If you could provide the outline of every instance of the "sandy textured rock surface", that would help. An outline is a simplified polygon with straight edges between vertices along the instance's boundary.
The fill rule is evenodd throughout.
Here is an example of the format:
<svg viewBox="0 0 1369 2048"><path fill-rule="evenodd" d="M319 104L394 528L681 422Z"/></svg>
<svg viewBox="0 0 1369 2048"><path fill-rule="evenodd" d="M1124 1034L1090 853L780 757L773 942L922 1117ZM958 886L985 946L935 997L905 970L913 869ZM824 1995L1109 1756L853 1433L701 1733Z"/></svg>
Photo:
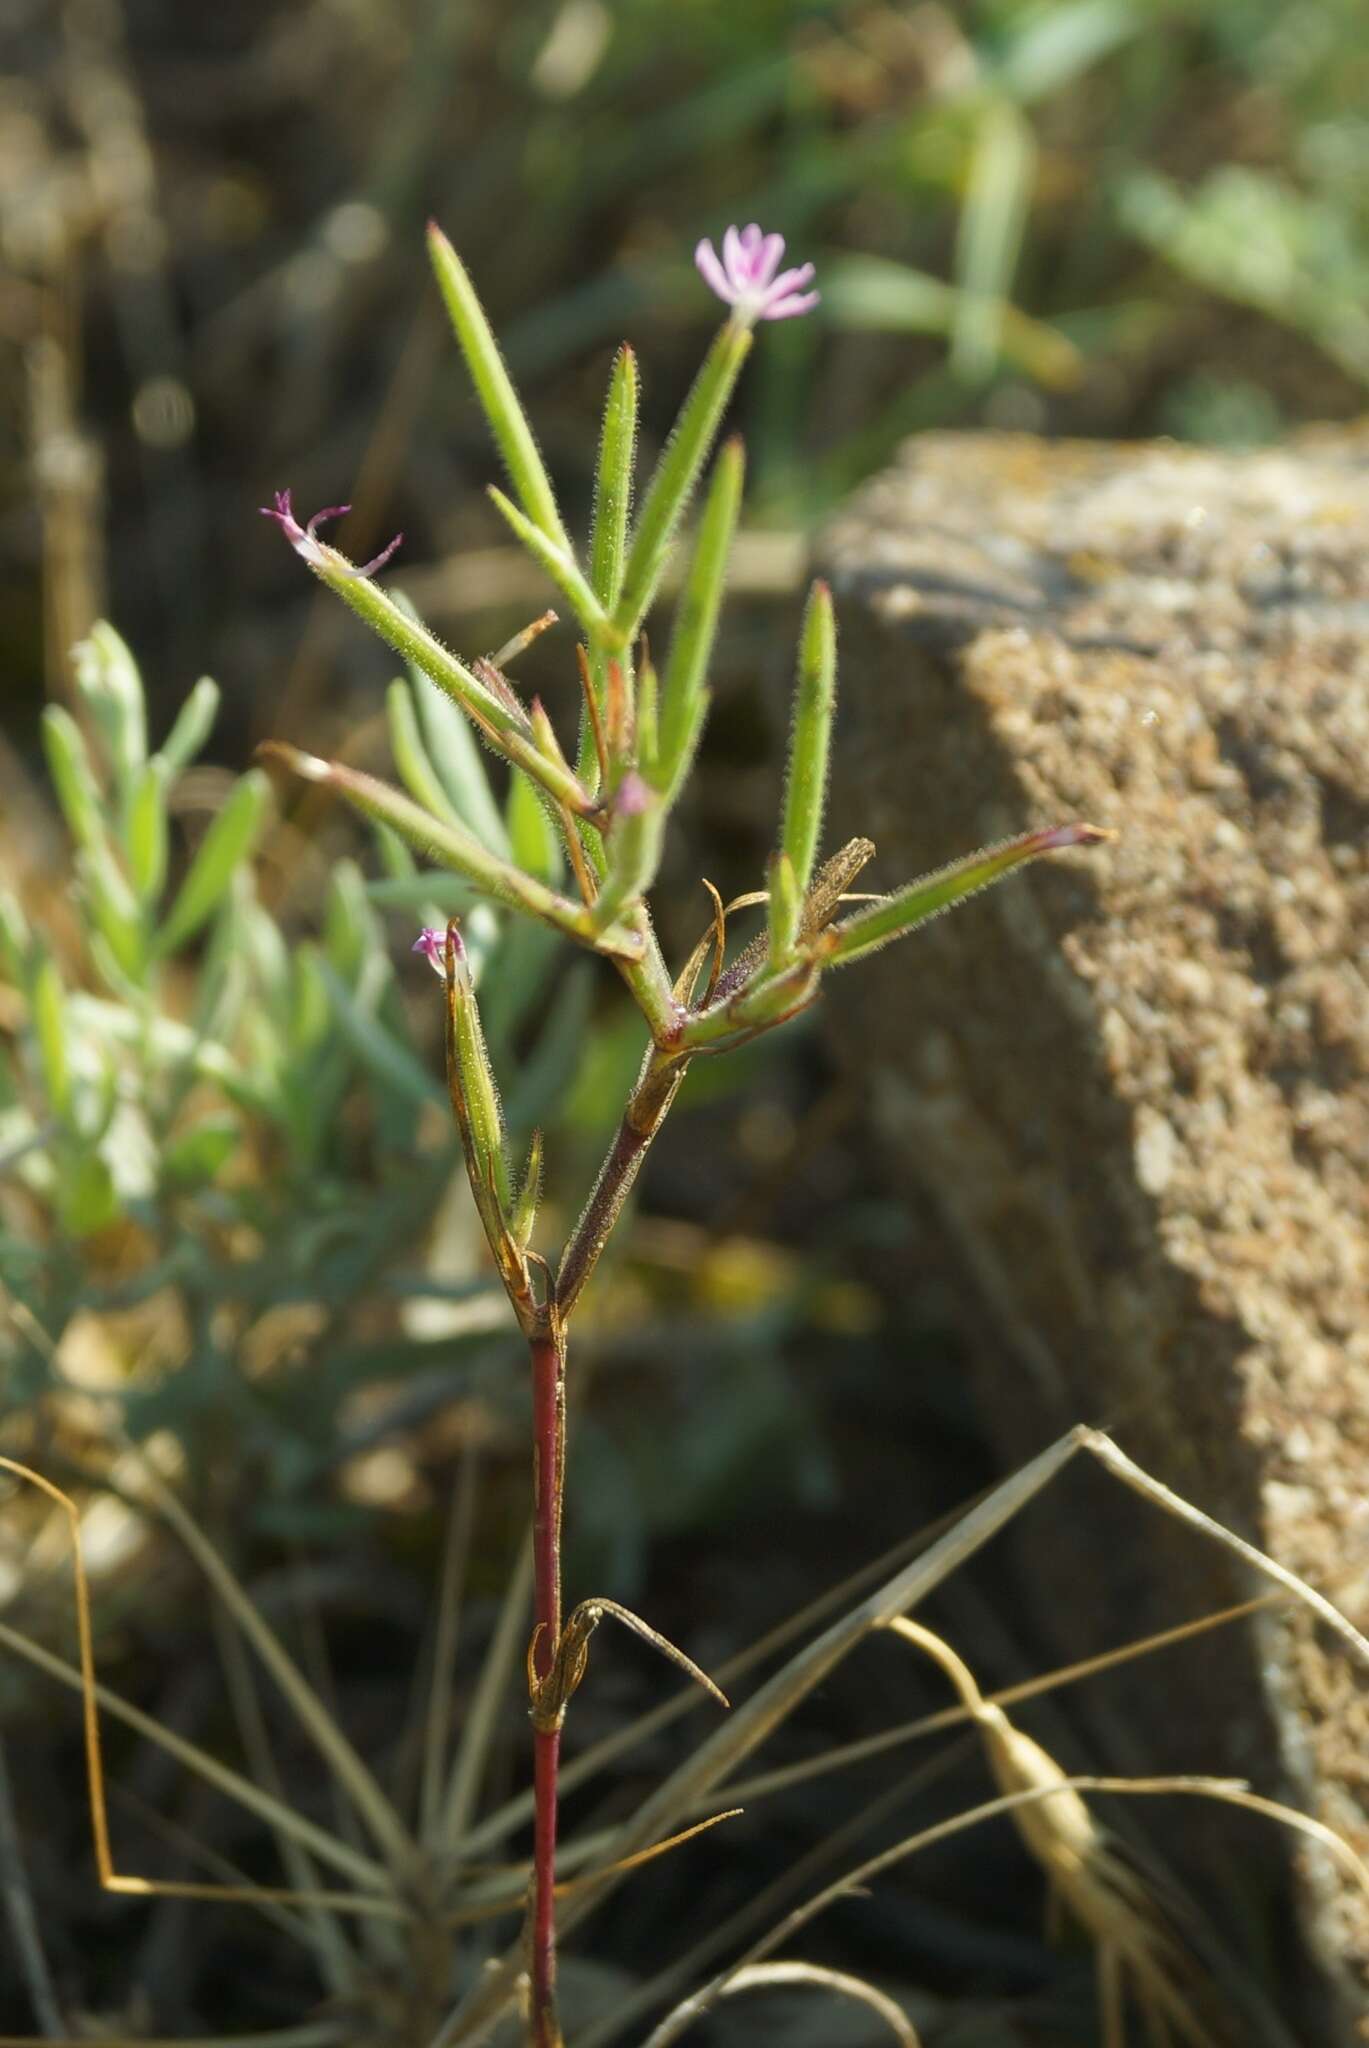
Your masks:
<svg viewBox="0 0 1369 2048"><path fill-rule="evenodd" d="M843 633L836 826L877 840L876 886L887 886L998 835L1075 816L1118 830L1117 845L1037 868L860 969L832 989L833 1044L862 1051L885 1162L936 1218L975 1327L976 1388L1006 1457L1019 1458L1077 1419L1108 1424L1135 1458L1324 1591L1364 1630L1369 1617L1369 441L1340 434L1248 456L936 434L915 443L825 534L817 564L833 581ZM1308 1806L1369 1855L1369 1678L1306 1616L1281 1608L1079 1698L1078 1717L1095 1764L1231 1771ZM1042 1612L1062 1656L1097 1649L1252 1590L1240 1569L1142 1504L1080 1480L1026 1546ZM1343 2016L1307 2038L1369 2038L1369 1901L1317 1851L1189 1816L1151 1826L1240 1899L1286 1990L1281 1925L1339 1988Z"/></svg>

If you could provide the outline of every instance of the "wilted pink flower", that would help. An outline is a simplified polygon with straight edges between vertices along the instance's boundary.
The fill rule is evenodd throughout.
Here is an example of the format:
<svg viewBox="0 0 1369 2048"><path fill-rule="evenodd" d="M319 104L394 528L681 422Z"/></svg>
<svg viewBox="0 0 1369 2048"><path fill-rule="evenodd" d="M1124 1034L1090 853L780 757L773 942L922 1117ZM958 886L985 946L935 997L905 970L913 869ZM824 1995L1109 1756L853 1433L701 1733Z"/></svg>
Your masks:
<svg viewBox="0 0 1369 2048"><path fill-rule="evenodd" d="M457 980L468 979L469 972L465 947L458 929L454 923L445 930L424 927L411 947L412 952L422 954L439 977L445 981L448 935L452 939Z"/></svg>
<svg viewBox="0 0 1369 2048"><path fill-rule="evenodd" d="M786 244L778 233L766 234L754 223L742 229L730 225L724 235L721 261L709 240L700 240L695 253L696 265L707 284L726 303L734 307L736 321L749 327L759 320L781 319L805 314L819 302L819 293L803 291L815 274L812 262L778 273Z"/></svg>
<svg viewBox="0 0 1369 2048"><path fill-rule="evenodd" d="M327 558L316 536L317 526L323 521L344 517L351 509L349 504L320 510L302 527L293 514L291 490L276 492L274 506L259 508L263 515L276 521L297 553L311 568L320 569L326 564L335 570L359 577L369 577L384 566L402 542L403 534L397 534L379 554L363 565L344 564L331 549Z"/></svg>

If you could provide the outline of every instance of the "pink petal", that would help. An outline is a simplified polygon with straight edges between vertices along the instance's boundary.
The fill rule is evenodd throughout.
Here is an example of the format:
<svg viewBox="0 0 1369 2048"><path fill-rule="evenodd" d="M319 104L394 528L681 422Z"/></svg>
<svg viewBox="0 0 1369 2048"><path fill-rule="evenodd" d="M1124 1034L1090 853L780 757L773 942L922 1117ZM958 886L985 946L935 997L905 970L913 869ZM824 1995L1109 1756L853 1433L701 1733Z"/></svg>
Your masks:
<svg viewBox="0 0 1369 2048"><path fill-rule="evenodd" d="M711 242L705 238L698 243L695 253L696 266L709 287L726 303L735 304L737 295L720 262Z"/></svg>
<svg viewBox="0 0 1369 2048"><path fill-rule="evenodd" d="M815 274L813 263L807 262L784 272L773 279L769 286L769 296L778 300L784 298L809 283Z"/></svg>
<svg viewBox="0 0 1369 2048"><path fill-rule="evenodd" d="M723 237L723 262L728 278L739 296L748 288L750 281L749 261L742 234L734 225L726 230Z"/></svg>
<svg viewBox="0 0 1369 2048"><path fill-rule="evenodd" d="M776 320L802 315L813 309L820 301L821 294L816 291L808 294L791 295L777 301L767 303L760 317L767 320Z"/></svg>
<svg viewBox="0 0 1369 2048"><path fill-rule="evenodd" d="M768 287L774 278L785 249L785 238L777 232L763 237L753 259L753 281L757 286Z"/></svg>

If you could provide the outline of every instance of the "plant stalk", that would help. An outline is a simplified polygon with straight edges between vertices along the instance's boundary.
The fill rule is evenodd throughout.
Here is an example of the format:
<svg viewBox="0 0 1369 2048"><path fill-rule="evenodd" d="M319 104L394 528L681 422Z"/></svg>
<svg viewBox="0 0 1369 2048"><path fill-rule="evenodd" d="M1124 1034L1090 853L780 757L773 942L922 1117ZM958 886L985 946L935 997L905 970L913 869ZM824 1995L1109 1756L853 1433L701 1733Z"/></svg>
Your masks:
<svg viewBox="0 0 1369 2048"><path fill-rule="evenodd" d="M562 1632L561 1535L565 1450L565 1349L558 1325L530 1339L534 1444L534 1634L529 1674L534 1688L534 1863L531 1929L531 2041L534 2048L562 2048L556 1994L555 1872L560 1741L565 1700L551 1700L545 1713L539 1711L538 1690L552 1679Z"/></svg>

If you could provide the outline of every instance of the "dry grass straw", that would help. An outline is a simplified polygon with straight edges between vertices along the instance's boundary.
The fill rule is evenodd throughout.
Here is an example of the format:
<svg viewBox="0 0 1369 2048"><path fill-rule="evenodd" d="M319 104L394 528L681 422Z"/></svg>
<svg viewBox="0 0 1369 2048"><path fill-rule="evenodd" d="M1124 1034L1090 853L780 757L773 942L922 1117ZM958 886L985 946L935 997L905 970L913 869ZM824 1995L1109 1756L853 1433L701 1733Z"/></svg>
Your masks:
<svg viewBox="0 0 1369 2048"><path fill-rule="evenodd" d="M1230 1782L1199 1777L1138 1780L1070 1776L1007 1719L1005 1704L1212 1624L1195 1623L986 1700L963 1659L907 1615L1083 1450L1160 1508L1204 1532L1322 1618L1366 1665L1369 1643L1317 1593L1138 1469L1106 1438L1078 1429L971 1506L822 1598L721 1671L728 1685L820 1621L828 1623L737 1708L623 1824L568 1841L560 1863L564 1927L576 1925L630 1872L716 1823L719 1791L750 1800L959 1721L976 1727L1000 1787L998 1798L920 1831L855 1867L776 1920L741 1957L681 2002L650 2039L661 2048L720 1998L794 1983L856 1999L880 2012L899 2041L917 2041L908 2021L871 1985L771 1953L831 1903L917 1851L997 1815L1009 1814L1058 1893L1098 1945L1100 1998L1108 2048L1121 2048L1127 1992L1185 2048L1212 2048L1188 1958L1145 1881L1094 1819L1084 1793L1218 1797L1313 1837L1369 1890L1369 1871L1331 1829ZM89 1595L75 1503L42 1476L6 1458L0 1467L40 1489L66 1519L73 1546L79 1657L76 1667L1 1622L0 1643L81 1693L99 1881L115 1893L215 1900L254 1907L311 1948L327 1989L356 1988L378 1936L382 1953L429 1932L522 1913L527 1864L476 1862L525 1823L526 1801L509 1799L477 1822L503 1707L515 1680L528 1609L526 1551L510 1579L453 1755L446 1757L450 1673L472 1510L459 1509L444 1570L427 1695L417 1703L418 1819L413 1832L342 1735L332 1714L212 1546L154 1473L147 1488L201 1565L222 1602L221 1652L253 1777L243 1776L101 1687L95 1679ZM273 1829L290 1886L250 1885L210 1850L201 1856L220 1882L161 1882L117 1872L111 1854L99 1736L100 1712L119 1719ZM937 1660L956 1687L960 1705L789 1769L738 1780L738 1769L861 1641L889 1629ZM293 1811L280 1785L245 1652L250 1650L272 1676L326 1764L344 1805L339 1834ZM480 2041L516 2004L523 1954L519 1944L488 1966L465 1999L414 2048ZM660 1973L583 2034L583 2048L605 2046L744 1932L735 1922ZM588 1780L699 1699L691 1688L571 1764L574 1783ZM821 1847L828 1860L947 1760L943 1751L914 1782L906 1777ZM311 2048L346 2037L335 2022L253 2037L257 2048ZM808 1859L767 1894L771 1913L811 1871ZM346 1839L360 1820L381 1857ZM346 1890L318 1884L316 1865L345 1881ZM345 1929L361 1922L362 1950Z"/></svg>

